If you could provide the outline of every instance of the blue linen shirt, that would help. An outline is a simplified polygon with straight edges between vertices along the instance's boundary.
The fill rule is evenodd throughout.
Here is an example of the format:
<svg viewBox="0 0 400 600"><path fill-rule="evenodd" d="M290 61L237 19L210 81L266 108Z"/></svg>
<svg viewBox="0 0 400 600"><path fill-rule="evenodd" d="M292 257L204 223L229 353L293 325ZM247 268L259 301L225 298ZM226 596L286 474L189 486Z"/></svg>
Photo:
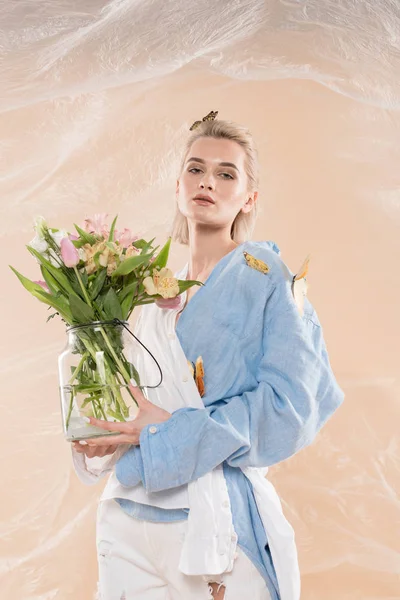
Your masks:
<svg viewBox="0 0 400 600"><path fill-rule="evenodd" d="M184 485L202 476L222 463L231 504L233 524L238 536L238 544L256 566L264 578L273 600L280 600L279 589L266 534L257 507L251 484L239 467L262 467L274 465L292 456L312 443L322 427L343 402L344 395L331 368L321 325L316 312L309 300L305 297L304 314L300 314L291 290L293 275L281 258L279 248L273 241L246 241L223 257L215 266L203 287L198 290L181 314L176 327L176 333L187 359L194 363L199 355L203 357L205 392L203 399L205 409L186 407L176 410L166 422L156 424L150 432L150 424L141 430L139 445L133 446L120 458L115 467L116 477L123 486L130 487L142 483L149 493ZM124 511L136 518L160 522L187 519L189 508L167 510L122 499L117 499ZM244 250L270 267L266 274L248 266L243 254Z"/></svg>

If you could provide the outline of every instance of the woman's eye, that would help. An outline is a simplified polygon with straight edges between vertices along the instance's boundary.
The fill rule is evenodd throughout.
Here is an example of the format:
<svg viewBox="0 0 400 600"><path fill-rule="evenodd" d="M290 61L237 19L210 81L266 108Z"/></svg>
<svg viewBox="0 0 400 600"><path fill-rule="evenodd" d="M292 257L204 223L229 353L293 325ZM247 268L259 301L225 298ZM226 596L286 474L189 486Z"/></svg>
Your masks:
<svg viewBox="0 0 400 600"><path fill-rule="evenodd" d="M192 168L187 171L191 172L195 171L197 172L201 171L200 169L196 168L192 167L194 168ZM227 173L221 173L219 174L228 176L228 178L233 179L234 179L231 174ZM225 177L224 178L225 180Z"/></svg>

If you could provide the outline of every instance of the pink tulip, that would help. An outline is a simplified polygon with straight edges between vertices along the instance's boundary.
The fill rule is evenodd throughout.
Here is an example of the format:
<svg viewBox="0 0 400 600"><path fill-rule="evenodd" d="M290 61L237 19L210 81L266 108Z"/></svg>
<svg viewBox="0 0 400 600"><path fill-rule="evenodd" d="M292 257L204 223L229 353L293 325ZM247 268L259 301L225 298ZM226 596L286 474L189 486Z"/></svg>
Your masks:
<svg viewBox="0 0 400 600"><path fill-rule="evenodd" d="M138 236L134 236L130 230L130 229L126 228L121 232L116 231L115 234L115 241L118 241L120 245L124 248L128 248L132 243L133 242L138 239Z"/></svg>
<svg viewBox="0 0 400 600"><path fill-rule="evenodd" d="M179 308L182 302L182 298L180 294L174 298L164 298L156 299L155 302L156 305L161 308L174 309Z"/></svg>
<svg viewBox="0 0 400 600"><path fill-rule="evenodd" d="M61 255L65 266L70 267L75 267L79 263L80 259L79 254L77 249L69 238L65 237L60 241Z"/></svg>
<svg viewBox="0 0 400 600"><path fill-rule="evenodd" d="M41 286L47 293L51 293L51 292L48 286L45 281L39 280L33 282Z"/></svg>
<svg viewBox="0 0 400 600"><path fill-rule="evenodd" d="M68 236L71 241L78 240L79 238L80 237L73 234L69 234L69 236Z"/></svg>
<svg viewBox="0 0 400 600"><path fill-rule="evenodd" d="M87 217L84 221L84 230L89 233L96 234L103 236L104 238L108 238L109 234L109 230L108 226L106 222L108 215L108 213L97 213L92 217Z"/></svg>

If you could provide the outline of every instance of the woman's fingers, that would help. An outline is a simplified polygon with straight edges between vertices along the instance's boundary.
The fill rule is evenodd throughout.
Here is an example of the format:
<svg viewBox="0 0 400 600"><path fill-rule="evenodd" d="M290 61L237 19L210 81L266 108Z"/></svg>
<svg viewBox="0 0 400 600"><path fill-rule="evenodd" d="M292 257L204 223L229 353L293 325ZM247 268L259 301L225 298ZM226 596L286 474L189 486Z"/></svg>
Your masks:
<svg viewBox="0 0 400 600"><path fill-rule="evenodd" d="M114 436L101 437L85 440L88 446L95 447L104 447L108 445L117 445L129 443L130 444L138 444L139 438L139 434L122 434Z"/></svg>
<svg viewBox="0 0 400 600"><path fill-rule="evenodd" d="M75 450L79 453L83 453L89 458L99 457L103 457L114 453L118 447L118 445L98 446L93 446L88 444L82 445L78 442L73 442L73 446Z"/></svg>
<svg viewBox="0 0 400 600"><path fill-rule="evenodd" d="M98 427L107 431L111 431L124 433L128 432L130 428L128 422L110 422L92 417L85 417L90 420L88 422L92 425Z"/></svg>

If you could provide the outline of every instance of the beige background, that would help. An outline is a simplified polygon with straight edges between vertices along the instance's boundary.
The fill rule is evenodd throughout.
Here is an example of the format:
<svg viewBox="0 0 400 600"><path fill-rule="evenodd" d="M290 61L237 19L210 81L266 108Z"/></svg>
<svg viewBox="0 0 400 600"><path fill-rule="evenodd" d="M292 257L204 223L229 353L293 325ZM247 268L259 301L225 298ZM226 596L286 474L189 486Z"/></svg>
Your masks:
<svg viewBox="0 0 400 600"><path fill-rule="evenodd" d="M94 212L118 213L120 224L164 244L173 215L175 178L181 147L191 122L216 109L220 117L246 124L254 134L260 153L262 177L259 199L261 212L253 240L275 240L288 266L295 271L310 252L309 296L322 322L333 368L346 395L345 403L324 428L312 446L268 471L297 535L304 600L398 600L400 596L399 408L400 120L399 11L393 2L297 2L238 2L202 0L197 2L65 0L4 0L2 14L0 127L1 177L0 231L1 269L1 454L3 458L0 536L0 587L3 600L92 600L96 589L95 510L103 486L85 487L72 471L69 444L62 440L56 358L66 342L62 323L54 319L46 324L47 309L25 292L7 265L11 264L31 279L39 279L38 266L24 247L33 237L32 223L35 215L44 215L51 225L69 229ZM174 243L170 256L171 269L179 269L187 259L187 249Z"/></svg>

